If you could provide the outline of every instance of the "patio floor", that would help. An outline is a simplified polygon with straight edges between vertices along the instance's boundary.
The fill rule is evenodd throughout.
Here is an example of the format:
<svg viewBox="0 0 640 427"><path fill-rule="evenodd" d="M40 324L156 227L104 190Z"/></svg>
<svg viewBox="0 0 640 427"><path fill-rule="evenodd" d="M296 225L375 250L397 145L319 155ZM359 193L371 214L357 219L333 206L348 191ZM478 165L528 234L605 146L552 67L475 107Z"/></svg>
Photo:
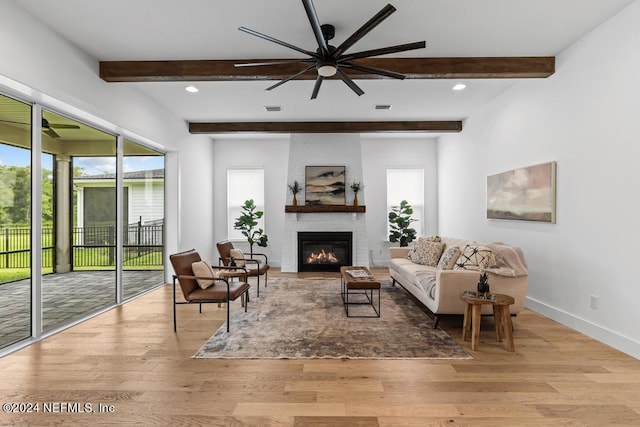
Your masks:
<svg viewBox="0 0 640 427"><path fill-rule="evenodd" d="M72 271L74 272L49 274L42 277L43 301L43 330L47 331L115 303L115 271ZM30 279L0 284L0 348L30 336L30 313L31 309L30 294ZM123 300L141 292L164 283L164 270L151 270L139 271L123 271Z"/></svg>

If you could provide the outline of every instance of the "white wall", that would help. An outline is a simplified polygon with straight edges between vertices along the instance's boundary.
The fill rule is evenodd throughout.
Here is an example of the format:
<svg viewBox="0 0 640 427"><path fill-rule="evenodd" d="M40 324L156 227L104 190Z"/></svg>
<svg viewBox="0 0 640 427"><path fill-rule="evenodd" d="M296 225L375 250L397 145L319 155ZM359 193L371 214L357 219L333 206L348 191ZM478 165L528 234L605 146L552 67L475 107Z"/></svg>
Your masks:
<svg viewBox="0 0 640 427"><path fill-rule="evenodd" d="M207 160L212 161L213 183L213 250L209 256L212 261L218 259L218 253L214 243L227 239L227 216L226 205L227 201L226 176L228 168L257 167L264 168L265 192L265 232L268 237L268 247L254 247L254 251L267 254L271 266L280 266L284 220L284 209L287 193L287 164L289 145L289 135L279 135L266 137L226 138L216 138L212 141L213 153ZM241 248L248 251L248 244L244 242L234 242L234 246Z"/></svg>
<svg viewBox="0 0 640 427"><path fill-rule="evenodd" d="M386 266L389 258L388 251L389 245L387 232L388 214L386 204L386 171L387 167L406 167L411 166L425 169L425 181L424 185L425 215L423 226L424 234L437 234L438 230L437 169L437 143L435 138L411 136L401 136L395 137L363 135L361 139L362 146L364 195L367 201L367 221L369 246L373 260L373 264L379 266Z"/></svg>
<svg viewBox="0 0 640 427"><path fill-rule="evenodd" d="M640 260L635 244L640 240L640 227L637 220L640 145L637 141L640 130L640 83L637 78L640 73L640 2L636 2L557 57L557 73L549 79L522 81L465 122L462 134L443 136L439 142L439 217L441 234L488 241L502 240L523 248L530 270L527 306L545 315L613 346L636 357L640 357L640 313L635 304L640 298L639 274L635 269ZM553 160L557 161L557 224L550 224L487 220L485 212L486 175ZM599 297L599 309L590 308L590 295Z"/></svg>

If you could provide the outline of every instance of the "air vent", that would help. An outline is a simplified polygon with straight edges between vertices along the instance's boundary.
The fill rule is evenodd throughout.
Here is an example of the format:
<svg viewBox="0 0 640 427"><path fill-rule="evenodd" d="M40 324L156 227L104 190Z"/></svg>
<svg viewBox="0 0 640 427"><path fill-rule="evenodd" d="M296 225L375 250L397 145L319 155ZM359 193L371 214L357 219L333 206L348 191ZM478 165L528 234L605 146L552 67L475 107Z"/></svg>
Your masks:
<svg viewBox="0 0 640 427"><path fill-rule="evenodd" d="M392 108L392 105L388 104L377 104L376 106L375 104L375 109L378 110L388 110Z"/></svg>
<svg viewBox="0 0 640 427"><path fill-rule="evenodd" d="M280 106L266 106L264 107L267 112L278 112L282 111L282 107Z"/></svg>

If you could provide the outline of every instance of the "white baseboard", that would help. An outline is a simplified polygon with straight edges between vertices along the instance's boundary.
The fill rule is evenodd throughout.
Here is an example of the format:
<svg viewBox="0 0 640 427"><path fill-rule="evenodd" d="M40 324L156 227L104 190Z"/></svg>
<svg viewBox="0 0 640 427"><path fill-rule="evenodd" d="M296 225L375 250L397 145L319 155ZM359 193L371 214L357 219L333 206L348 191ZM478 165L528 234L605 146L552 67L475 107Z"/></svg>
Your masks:
<svg viewBox="0 0 640 427"><path fill-rule="evenodd" d="M611 330L607 328L552 306L529 297L526 297L525 306L533 311L595 339L635 358L640 360L640 342Z"/></svg>

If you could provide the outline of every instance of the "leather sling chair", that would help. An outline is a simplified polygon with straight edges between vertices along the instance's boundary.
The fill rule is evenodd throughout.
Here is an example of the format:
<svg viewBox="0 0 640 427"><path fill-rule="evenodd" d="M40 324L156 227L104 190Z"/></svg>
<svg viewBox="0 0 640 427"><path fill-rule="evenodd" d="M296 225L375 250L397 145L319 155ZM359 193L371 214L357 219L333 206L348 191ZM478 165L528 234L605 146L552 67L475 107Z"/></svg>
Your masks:
<svg viewBox="0 0 640 427"><path fill-rule="evenodd" d="M266 254L260 253L244 253L239 250L234 248L233 244L228 240L217 243L217 248L220 256L219 261L224 266L229 266L232 255L232 250L235 255L233 260L239 265L243 264L244 268L246 268L249 277L257 277L257 297L259 297L260 289L260 276L264 276L264 281L265 289L267 286L267 272L270 268ZM253 259L252 256L258 256L263 258L264 262L261 260Z"/></svg>
<svg viewBox="0 0 640 427"><path fill-rule="evenodd" d="M227 332L229 332L230 312L229 302L243 296L245 312L249 301L249 291L250 285L244 281L232 281L221 274L217 278L215 273L205 276L196 276L193 271L192 264L203 260L195 249L169 255L175 274L173 278L173 304L174 332L176 332L176 306L180 304L198 304L202 313L202 304L211 303L227 303ZM185 301L176 301L176 281L178 281ZM212 285L203 290L197 280L213 281ZM210 267L212 271L233 270L239 270L221 266Z"/></svg>

